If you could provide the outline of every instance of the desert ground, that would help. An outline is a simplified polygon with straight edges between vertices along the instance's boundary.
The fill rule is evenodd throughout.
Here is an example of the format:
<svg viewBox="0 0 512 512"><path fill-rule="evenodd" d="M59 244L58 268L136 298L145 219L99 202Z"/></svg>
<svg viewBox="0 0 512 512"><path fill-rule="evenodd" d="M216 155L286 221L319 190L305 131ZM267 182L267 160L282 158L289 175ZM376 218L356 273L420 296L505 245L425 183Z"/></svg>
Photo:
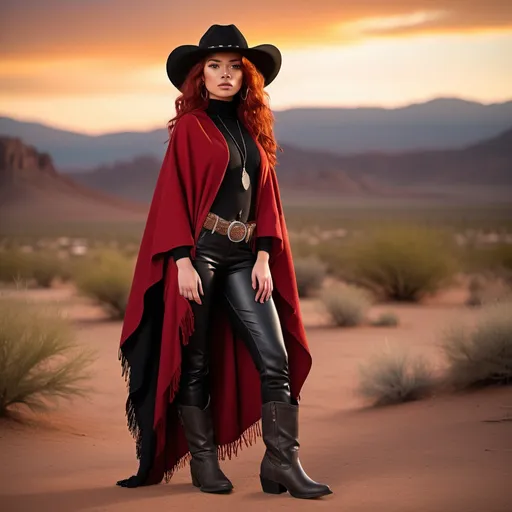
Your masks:
<svg viewBox="0 0 512 512"><path fill-rule="evenodd" d="M5 512L25 511L50 512L134 511L201 510L337 510L359 512L511 512L512 505L512 388L504 387L459 394L442 394L425 400L378 408L368 407L355 392L358 380L358 365L387 343L408 347L412 353L422 353L436 365L442 364L438 345L440 329L454 321L475 319L480 311L464 305L465 289L450 289L420 305L391 304L373 306L371 314L390 309L398 315L401 324L395 328L367 326L341 329L331 326L316 299L302 299L301 307L314 361L313 369L302 392L300 428L301 460L306 471L315 479L329 484L335 493L315 501L294 499L289 494L267 495L261 491L258 474L264 447L261 437L253 446L243 449L238 457L221 463L236 488L231 495L211 495L202 493L192 486L188 466L175 474L169 483L145 488L127 489L115 486L116 480L131 475L136 468L134 444L125 424L124 407L126 390L117 356L121 323L107 320L101 310L90 301L77 295L69 283L55 288L4 292L25 294L40 301L58 301L73 322L80 342L97 350L98 358L94 366L93 393L87 398L61 403L57 410L44 414L24 415L23 421L7 420L0 421L0 509Z"/></svg>

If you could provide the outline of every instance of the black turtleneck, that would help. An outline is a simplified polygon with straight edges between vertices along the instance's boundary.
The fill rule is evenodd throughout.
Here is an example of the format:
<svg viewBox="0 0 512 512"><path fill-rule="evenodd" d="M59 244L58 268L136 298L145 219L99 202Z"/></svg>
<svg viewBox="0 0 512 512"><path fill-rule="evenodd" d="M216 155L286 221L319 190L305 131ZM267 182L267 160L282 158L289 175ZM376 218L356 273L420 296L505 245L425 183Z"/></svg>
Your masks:
<svg viewBox="0 0 512 512"><path fill-rule="evenodd" d="M238 99L229 101L210 99L206 112L224 136L228 145L230 158L224 177L216 197L210 209L214 213L227 220L240 220L245 223L255 218L256 185L258 181L260 164L260 155L257 147L252 137L239 118L237 113ZM247 155L245 168L250 177L251 184L247 190L243 188L241 180L244 148L244 141ZM272 237L258 237L256 241L256 250L264 250L270 253ZM172 255L176 261L183 257L189 257L190 246L180 246L172 250ZM238 149L232 137L234 137L240 149ZM240 129L243 137L242 141Z"/></svg>

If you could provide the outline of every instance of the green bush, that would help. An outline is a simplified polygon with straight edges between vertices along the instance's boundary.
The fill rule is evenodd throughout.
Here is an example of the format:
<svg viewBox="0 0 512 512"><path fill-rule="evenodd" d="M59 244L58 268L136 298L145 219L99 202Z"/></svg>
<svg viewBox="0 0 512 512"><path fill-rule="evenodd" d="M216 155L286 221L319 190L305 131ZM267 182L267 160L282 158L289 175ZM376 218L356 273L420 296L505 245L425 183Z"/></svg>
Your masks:
<svg viewBox="0 0 512 512"><path fill-rule="evenodd" d="M326 310L335 324L341 327L350 327L359 325L365 321L368 310L372 303L372 298L368 291L351 285L338 285L324 290L321 296L321 300Z"/></svg>
<svg viewBox="0 0 512 512"><path fill-rule="evenodd" d="M295 258L294 265L299 297L308 297L321 288L326 273L325 266L320 260L312 256L307 257Z"/></svg>
<svg viewBox="0 0 512 512"><path fill-rule="evenodd" d="M404 351L396 348L388 349L371 357L367 362L359 365L360 381L357 390L358 394L370 401L374 405L386 405L415 400L419 399L430 394L435 384L435 380L426 360L419 356L412 358Z"/></svg>
<svg viewBox="0 0 512 512"><path fill-rule="evenodd" d="M352 242L347 247L345 276L347 280L369 288L384 299L403 301L420 301L425 295L434 293L445 284L457 271L452 251L452 241L441 233L427 229L407 226L398 227L384 227L363 238Z"/></svg>
<svg viewBox="0 0 512 512"><path fill-rule="evenodd" d="M396 314L392 312L384 312L375 320L371 322L373 326L377 326L392 327L396 326L400 323Z"/></svg>
<svg viewBox="0 0 512 512"><path fill-rule="evenodd" d="M512 302L505 303L487 304L482 312L482 317L478 319L473 327L466 326L459 324L447 329L444 333L441 345L447 362L447 380L455 387L459 389L492 384L512 384Z"/></svg>
<svg viewBox="0 0 512 512"><path fill-rule="evenodd" d="M39 305L16 298L0 298L0 416L5 416L15 407L23 405L35 410L48 408L49 402L60 397L69 398L74 395L84 395L88 390L83 384L90 376L86 371L87 366L93 361L93 353L89 351L79 350L73 339L71 325L52 307Z"/></svg>
<svg viewBox="0 0 512 512"><path fill-rule="evenodd" d="M122 319L124 316L133 276L133 263L118 252L111 250L103 250L94 252L74 267L74 280L79 291L85 295L92 298L105 309L111 319Z"/></svg>

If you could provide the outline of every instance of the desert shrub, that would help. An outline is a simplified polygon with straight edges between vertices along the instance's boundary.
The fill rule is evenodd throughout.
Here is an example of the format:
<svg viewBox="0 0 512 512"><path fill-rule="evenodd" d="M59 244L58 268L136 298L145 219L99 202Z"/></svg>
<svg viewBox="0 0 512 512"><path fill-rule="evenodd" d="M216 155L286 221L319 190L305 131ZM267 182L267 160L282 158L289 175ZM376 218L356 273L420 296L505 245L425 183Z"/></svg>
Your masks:
<svg viewBox="0 0 512 512"><path fill-rule="evenodd" d="M418 301L426 295L433 293L443 286L456 272L455 260L451 252L452 242L442 233L424 228L405 226L394 227L383 227L362 239L356 240L347 246L347 267L344 274L348 280L369 288L384 299L404 301Z"/></svg>
<svg viewBox="0 0 512 512"><path fill-rule="evenodd" d="M111 319L122 319L124 316L133 275L133 263L118 252L111 250L103 250L94 252L74 267L74 280L80 292L92 298L105 309Z"/></svg>
<svg viewBox="0 0 512 512"><path fill-rule="evenodd" d="M31 277L34 279L38 286L47 288L51 287L53 280L61 275L61 269L64 269L65 265L55 254L48 252L36 252L30 253Z"/></svg>
<svg viewBox="0 0 512 512"><path fill-rule="evenodd" d="M55 253L48 251L43 251L25 252L15 249L12 249L4 251L0 251L0 281L12 283L16 283L23 282L26 286L30 282L34 282L37 286L49 288L55 278L65 275L66 267L66 263L58 257Z"/></svg>
<svg viewBox="0 0 512 512"><path fill-rule="evenodd" d="M90 375L85 371L93 359L93 352L78 349L73 339L72 328L67 320L61 316L54 307L40 305L16 298L0 298L0 416L7 415L15 407L22 405L35 410L47 408L57 398L70 398L75 395L84 395L88 389L83 385Z"/></svg>
<svg viewBox="0 0 512 512"><path fill-rule="evenodd" d="M358 325L364 322L368 311L372 303L372 297L368 291L352 285L338 285L324 290L321 296L321 300L326 310L336 325L342 327L350 327Z"/></svg>
<svg viewBox="0 0 512 512"><path fill-rule="evenodd" d="M379 317L370 323L374 326L397 326L399 322L398 318L396 314L392 312L383 312L383 313L379 315Z"/></svg>
<svg viewBox="0 0 512 512"><path fill-rule="evenodd" d="M493 276L502 277L512 282L512 244L506 243L498 243L484 247L474 247L466 249L466 265L469 271L478 272Z"/></svg>
<svg viewBox="0 0 512 512"><path fill-rule="evenodd" d="M0 251L0 282L14 284L20 281L26 281L32 278L32 268L31 268L29 255L16 248L11 248Z"/></svg>
<svg viewBox="0 0 512 512"><path fill-rule="evenodd" d="M470 277L468 285L468 296L466 300L466 305L473 307L478 306L482 306L500 301L512 301L512 289L503 278L491 275L474 275Z"/></svg>
<svg viewBox="0 0 512 512"><path fill-rule="evenodd" d="M313 293L321 288L326 273L324 264L320 260L312 256L307 257L295 258L294 265L296 278L299 296L304 297L310 296Z"/></svg>
<svg viewBox="0 0 512 512"><path fill-rule="evenodd" d="M379 353L375 354L365 363L359 365L360 382L357 390L358 394L368 400L374 405L385 405L415 400L430 394L435 384L433 374L425 359L419 356L411 357L404 350L389 347Z"/></svg>
<svg viewBox="0 0 512 512"><path fill-rule="evenodd" d="M310 251L325 264L326 273L334 277L341 278L345 277L343 271L346 266L346 254L345 247L347 242L345 240L335 239L330 239L321 242L311 247Z"/></svg>
<svg viewBox="0 0 512 512"><path fill-rule="evenodd" d="M472 328L461 324L452 326L444 331L441 344L444 355L447 361L447 379L451 384L460 389L491 384L512 384L512 302L485 305L481 316Z"/></svg>

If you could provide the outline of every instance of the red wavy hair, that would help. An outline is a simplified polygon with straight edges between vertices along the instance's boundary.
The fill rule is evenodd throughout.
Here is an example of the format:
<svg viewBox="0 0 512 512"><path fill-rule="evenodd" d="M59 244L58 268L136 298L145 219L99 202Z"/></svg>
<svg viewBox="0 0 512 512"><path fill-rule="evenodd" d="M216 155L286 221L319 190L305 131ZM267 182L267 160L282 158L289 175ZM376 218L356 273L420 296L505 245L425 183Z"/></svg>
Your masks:
<svg viewBox="0 0 512 512"><path fill-rule="evenodd" d="M274 121L273 113L268 105L269 95L264 89L264 78L254 65L246 58L242 56L243 85L237 95L246 88L249 88L246 100L239 100L238 113L245 123L254 138L260 143L264 150L271 166L275 167L277 163L276 152L283 149L276 142L273 129ZM207 56L190 70L181 88L182 93L175 101L176 116L169 121L167 127L170 136L175 125L179 118L188 112L199 109L206 109L209 99L205 100L201 95L203 71Z"/></svg>

